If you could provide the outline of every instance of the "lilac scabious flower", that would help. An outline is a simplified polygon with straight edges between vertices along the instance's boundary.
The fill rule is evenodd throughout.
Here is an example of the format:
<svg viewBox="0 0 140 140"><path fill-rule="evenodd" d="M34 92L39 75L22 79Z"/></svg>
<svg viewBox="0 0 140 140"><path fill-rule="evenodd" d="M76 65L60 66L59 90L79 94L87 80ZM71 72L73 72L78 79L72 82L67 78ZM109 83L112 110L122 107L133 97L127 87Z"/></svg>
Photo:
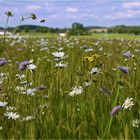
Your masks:
<svg viewBox="0 0 140 140"><path fill-rule="evenodd" d="M2 66L6 64L8 62L6 60L2 59L0 61L0 66Z"/></svg>
<svg viewBox="0 0 140 140"><path fill-rule="evenodd" d="M128 67L122 66L120 66L116 67L122 71L127 74L128 72Z"/></svg>
<svg viewBox="0 0 140 140"><path fill-rule="evenodd" d="M132 55L131 51L126 51L128 52L124 52L123 55L124 57L128 58L132 56Z"/></svg>
<svg viewBox="0 0 140 140"><path fill-rule="evenodd" d="M120 106L116 106L112 109L111 114L111 116L113 116L117 114L120 110L122 107L123 106L118 105Z"/></svg>
<svg viewBox="0 0 140 140"><path fill-rule="evenodd" d="M29 66L30 62L28 61L25 61L21 62L17 62L15 63L19 65L19 70L25 70L28 64Z"/></svg>

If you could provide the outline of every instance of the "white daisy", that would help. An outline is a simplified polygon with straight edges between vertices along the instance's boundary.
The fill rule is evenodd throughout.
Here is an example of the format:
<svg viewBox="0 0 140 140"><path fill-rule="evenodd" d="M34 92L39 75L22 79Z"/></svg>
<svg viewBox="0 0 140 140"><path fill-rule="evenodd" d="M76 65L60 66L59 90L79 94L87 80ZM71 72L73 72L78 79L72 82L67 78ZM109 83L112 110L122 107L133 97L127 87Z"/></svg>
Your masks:
<svg viewBox="0 0 140 140"><path fill-rule="evenodd" d="M64 52L53 52L52 55L53 53L54 57L61 58L63 58L65 54Z"/></svg>
<svg viewBox="0 0 140 140"><path fill-rule="evenodd" d="M65 64L61 62L59 63L58 63L54 66L56 67L63 68L67 67L67 64Z"/></svg>
<svg viewBox="0 0 140 140"><path fill-rule="evenodd" d="M5 115L4 116L8 117L8 119L11 119L16 120L20 118L20 115L16 113L12 112L7 112L3 114Z"/></svg>
<svg viewBox="0 0 140 140"><path fill-rule="evenodd" d="M0 101L0 107L4 107L9 103L5 102Z"/></svg>
<svg viewBox="0 0 140 140"><path fill-rule="evenodd" d="M133 127L137 127L138 129L140 122L140 120L136 119L132 121L132 125Z"/></svg>
<svg viewBox="0 0 140 140"><path fill-rule="evenodd" d="M80 85L79 87L75 86L76 87L73 87L71 92L68 94L71 96L78 95L82 93L83 91L83 89Z"/></svg>
<svg viewBox="0 0 140 140"><path fill-rule="evenodd" d="M95 67L91 69L91 74L95 74L99 72L101 70L99 68Z"/></svg>
<svg viewBox="0 0 140 140"><path fill-rule="evenodd" d="M128 109L132 109L130 108L134 105L133 98L128 98L127 96L127 98L122 106L123 108Z"/></svg>

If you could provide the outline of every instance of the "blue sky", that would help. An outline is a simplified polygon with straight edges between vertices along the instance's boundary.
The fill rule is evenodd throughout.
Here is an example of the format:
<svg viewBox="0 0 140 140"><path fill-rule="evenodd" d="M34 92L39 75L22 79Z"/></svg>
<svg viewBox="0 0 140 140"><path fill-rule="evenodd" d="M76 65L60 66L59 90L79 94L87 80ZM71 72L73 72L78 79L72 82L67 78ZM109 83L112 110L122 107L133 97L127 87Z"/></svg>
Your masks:
<svg viewBox="0 0 140 140"><path fill-rule="evenodd" d="M85 25L90 26L90 25L97 26L111 26L123 24L128 25L140 25L140 0L0 0L0 26L4 26L4 25L6 21L5 11L11 11L15 14L14 15L10 20L9 22L9 26L15 26L19 24L21 17L21 15L25 16L25 17L30 15L30 13L34 13L36 14L38 18L34 21L30 20L31 19L27 20L22 24L32 24L45 26L54 27L70 27L73 22L79 22ZM46 22L41 24L39 21L43 18L47 19L46 20Z"/></svg>

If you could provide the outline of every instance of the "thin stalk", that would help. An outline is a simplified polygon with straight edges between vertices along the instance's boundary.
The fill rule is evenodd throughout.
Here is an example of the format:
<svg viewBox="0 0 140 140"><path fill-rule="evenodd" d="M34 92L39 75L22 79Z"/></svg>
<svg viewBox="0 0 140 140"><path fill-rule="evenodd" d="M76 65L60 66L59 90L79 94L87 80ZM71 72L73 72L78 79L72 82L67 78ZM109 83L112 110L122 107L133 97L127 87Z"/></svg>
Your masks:
<svg viewBox="0 0 140 140"><path fill-rule="evenodd" d="M108 138L108 136L110 132L110 128L112 123L113 117L111 117L107 126L104 133L103 138ZM113 90L115 87L120 75L118 74L120 73L117 73L117 77L114 83L111 93L113 92ZM118 86L117 93L115 99L113 107L114 106L116 105L119 94L119 88Z"/></svg>
<svg viewBox="0 0 140 140"><path fill-rule="evenodd" d="M3 43L3 48L5 48L6 42L5 44L6 33L6 29L8 24L9 18L9 16L7 16L6 22L4 30Z"/></svg>

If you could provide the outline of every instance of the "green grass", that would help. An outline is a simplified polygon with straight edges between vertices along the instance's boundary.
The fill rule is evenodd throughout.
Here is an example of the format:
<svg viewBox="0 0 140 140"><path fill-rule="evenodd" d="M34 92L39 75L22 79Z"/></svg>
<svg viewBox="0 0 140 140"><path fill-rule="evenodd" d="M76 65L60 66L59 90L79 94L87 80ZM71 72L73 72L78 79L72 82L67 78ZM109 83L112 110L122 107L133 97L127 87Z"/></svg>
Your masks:
<svg viewBox="0 0 140 140"><path fill-rule="evenodd" d="M140 35L129 34L125 34L111 33L93 33L92 35L78 36L70 36L72 37L87 38L102 39L132 39L130 40L135 39L139 39L140 37ZM54 33L53 34L51 33L21 33L21 35L28 35L33 37L42 38L47 38L58 37L58 34Z"/></svg>
<svg viewBox="0 0 140 140"><path fill-rule="evenodd" d="M6 107L0 107L0 115L2 130L0 130L0 139L100 139L104 138L109 139L140 139L140 127L136 128L132 126L132 121L135 119L140 119L140 96L139 92L140 88L140 59L138 50L140 49L139 41L135 40L128 40L116 39L115 35L112 34L108 40L104 40L101 36L91 37L61 39L54 37L53 38L38 34L36 38L11 39L7 40L6 45L7 47L1 55L1 58L5 58L8 63L0 67L0 72L7 75L5 81L1 76L0 95L0 101L4 101L8 102L8 106L12 106L16 107L16 110L10 110L16 112L20 115L20 118L16 120L9 119L3 114L7 112ZM133 105L131 110L127 109L121 109L119 113L112 117L110 115L112 108L117 105L122 105L127 97L133 97L135 105ZM69 67L63 68L55 68L56 61L60 62L60 60L55 60L51 52L56 52L62 47L67 57L63 59L63 63L67 63ZM31 60L33 58L33 62L37 67L32 74L28 69L20 71L15 63L17 61ZM16 90L16 86L25 87L26 90L30 88L35 88L41 85L47 85L47 89L36 91L34 96L20 93L23 91ZM83 91L80 95L70 96L69 93L74 86L83 86ZM92 63L84 62L82 61L84 56L92 56L93 54L97 54L101 57ZM135 56L134 58L129 58L127 63L122 55L122 52L130 50ZM121 71L117 69L113 69L120 65L123 65L129 67L129 73L125 74ZM100 68L100 72L95 74L89 73L94 66ZM94 48L92 52L85 52L85 50L79 47L86 45L90 48ZM29 115L34 116L34 119L29 121L23 121L23 118ZM23 74L26 76L20 80L16 78L16 74ZM86 80L92 83L88 88L83 85ZM111 93L105 91L101 91L101 87L106 87ZM97 38L100 37L100 43L96 46ZM47 47L49 50L40 50ZM46 39L41 43L43 37ZM20 83L26 81L29 83ZM30 52L33 48L34 52ZM126 34L124 37L128 37Z"/></svg>

